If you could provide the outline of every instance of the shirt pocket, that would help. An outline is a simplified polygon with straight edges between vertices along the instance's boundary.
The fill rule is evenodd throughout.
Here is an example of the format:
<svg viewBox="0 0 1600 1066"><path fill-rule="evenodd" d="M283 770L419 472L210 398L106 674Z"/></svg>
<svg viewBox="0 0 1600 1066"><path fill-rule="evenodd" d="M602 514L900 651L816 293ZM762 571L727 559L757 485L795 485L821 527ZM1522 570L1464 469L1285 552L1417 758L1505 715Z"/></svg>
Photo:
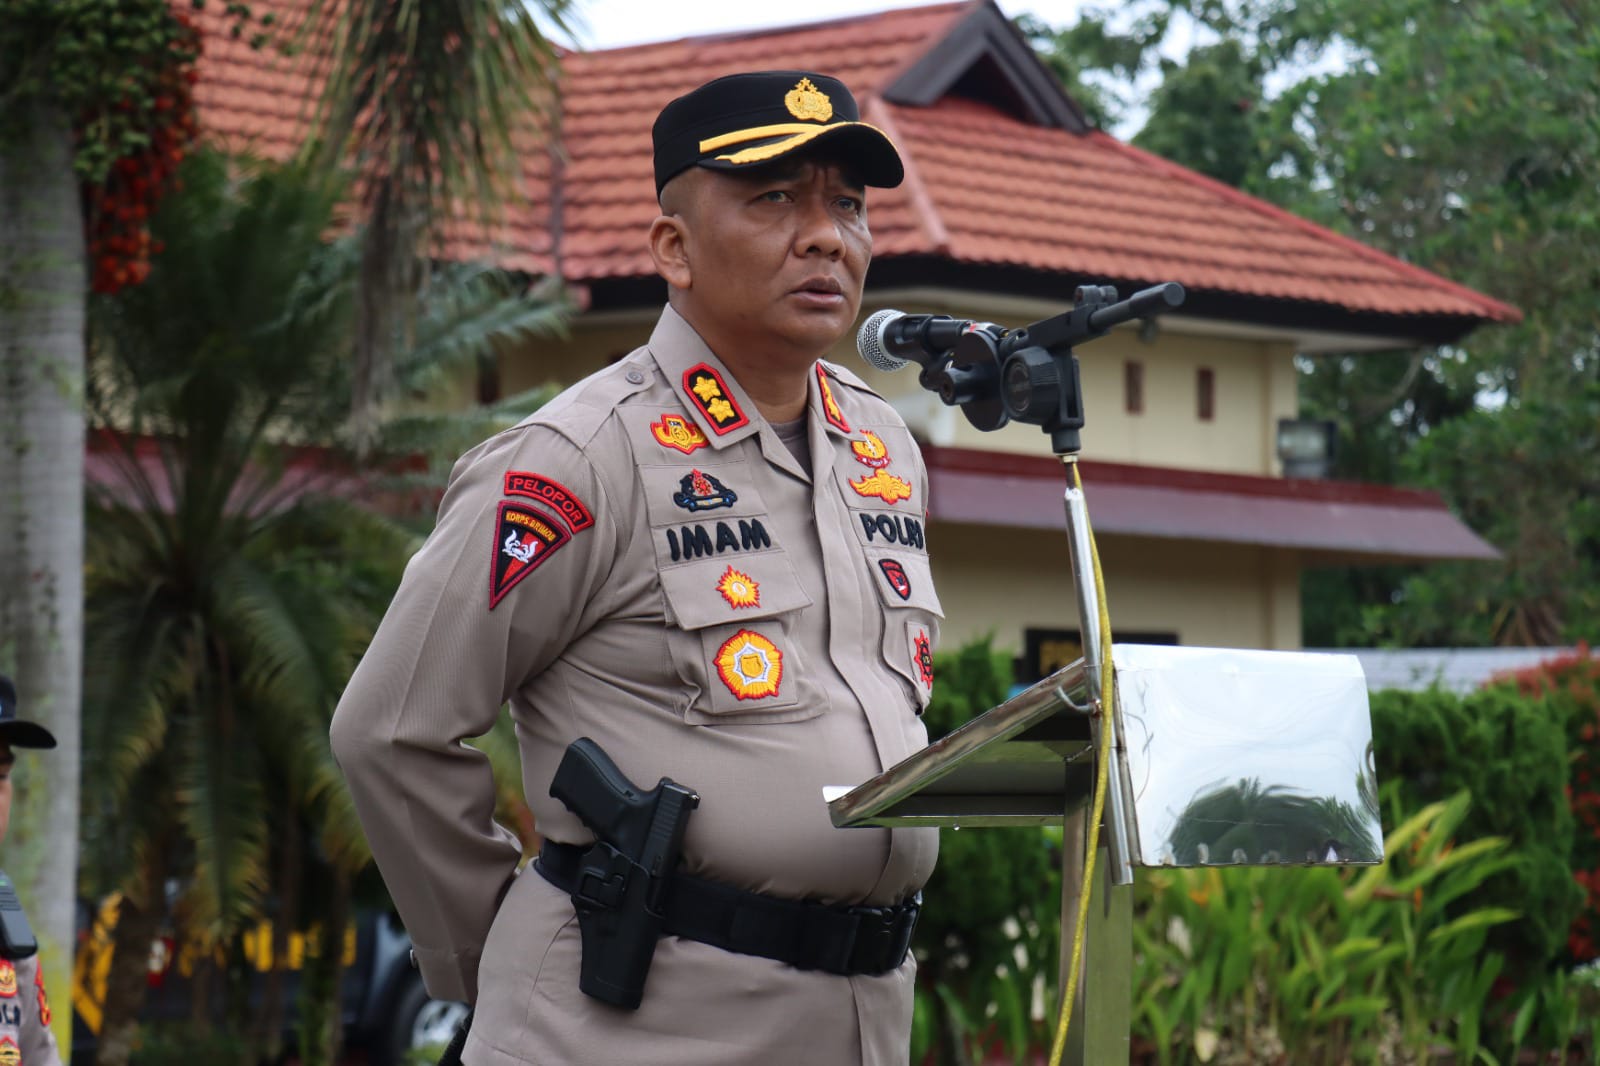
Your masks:
<svg viewBox="0 0 1600 1066"><path fill-rule="evenodd" d="M864 552L873 584L878 590L883 610L882 656L889 669L909 685L918 716L924 712L931 697L934 681L933 653L937 646L942 607L935 591L928 557L919 553L886 549L866 548Z"/></svg>
<svg viewBox="0 0 1600 1066"><path fill-rule="evenodd" d="M796 615L814 601L803 589L786 554L779 550L702 560L659 571L667 615L667 642L675 671L683 684L685 721L692 725L784 724L816 717L825 709L825 700L807 676L803 652L796 641Z"/></svg>

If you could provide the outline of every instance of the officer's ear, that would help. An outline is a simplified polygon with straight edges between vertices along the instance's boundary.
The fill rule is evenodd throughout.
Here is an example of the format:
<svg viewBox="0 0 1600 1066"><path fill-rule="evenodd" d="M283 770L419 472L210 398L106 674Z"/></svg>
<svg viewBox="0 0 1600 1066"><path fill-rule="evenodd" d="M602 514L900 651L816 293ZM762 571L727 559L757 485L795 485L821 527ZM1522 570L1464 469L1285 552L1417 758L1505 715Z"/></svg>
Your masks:
<svg viewBox="0 0 1600 1066"><path fill-rule="evenodd" d="M692 274L690 267L687 246L687 226L682 216L662 214L652 222L648 237L651 256L657 273L674 289L685 290L690 289Z"/></svg>
<svg viewBox="0 0 1600 1066"><path fill-rule="evenodd" d="M699 192L698 184L702 174L695 168L691 168L667 181L660 193L661 215L654 220L649 231L649 246L656 271L673 289L686 290L690 288L692 279L688 250L689 224L694 215L694 202Z"/></svg>

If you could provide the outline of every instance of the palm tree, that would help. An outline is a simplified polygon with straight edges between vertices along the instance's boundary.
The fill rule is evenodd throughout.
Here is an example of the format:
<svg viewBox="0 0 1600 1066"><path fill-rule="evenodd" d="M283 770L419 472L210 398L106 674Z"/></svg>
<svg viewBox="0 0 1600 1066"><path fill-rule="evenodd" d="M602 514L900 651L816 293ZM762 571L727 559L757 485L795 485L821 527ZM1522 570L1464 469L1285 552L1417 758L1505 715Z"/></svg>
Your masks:
<svg viewBox="0 0 1600 1066"><path fill-rule="evenodd" d="M124 894L102 1023L100 1063L125 1063L136 1028L146 947L166 909L165 884L174 878L185 886L178 905L189 934L223 947L272 900L278 935L318 917L332 944L343 934L351 880L370 860L326 740L332 710L414 547L414 531L359 501L372 483L344 461L351 376L348 345L359 261L357 237L326 242L347 185L296 167L255 167L199 155L184 170L185 189L162 208L154 228L165 247L145 285L95 303L91 334L90 410L112 472L91 505L87 566L89 671L84 721L95 741L86 754L84 835L94 887ZM484 267L442 267L413 334L420 345L399 361L408 388L474 360L486 345L559 326L564 306L516 295L511 280ZM414 444L451 420L439 415L396 423ZM270 996L259 1036L273 1052L282 1004ZM309 877L326 887L307 900L299 888ZM323 953L336 981L338 950Z"/></svg>
<svg viewBox="0 0 1600 1066"><path fill-rule="evenodd" d="M352 409L358 446L366 445L374 429L378 405L390 394L395 349L405 344L428 278L429 250L438 245L440 223L464 217L491 234L499 207L515 192L519 142L556 144L557 54L540 23L569 34L574 0L455 0L387 0L381 3L312 0L304 33L330 56L318 137L308 149L327 166L352 161L361 176L366 226L362 243Z"/></svg>

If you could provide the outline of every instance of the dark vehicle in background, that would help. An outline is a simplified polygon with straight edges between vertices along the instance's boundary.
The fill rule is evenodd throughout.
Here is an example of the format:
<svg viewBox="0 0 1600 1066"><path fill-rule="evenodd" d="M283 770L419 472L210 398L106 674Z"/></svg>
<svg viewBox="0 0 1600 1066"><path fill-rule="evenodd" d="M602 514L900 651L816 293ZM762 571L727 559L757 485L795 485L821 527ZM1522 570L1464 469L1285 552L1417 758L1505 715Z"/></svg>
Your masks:
<svg viewBox="0 0 1600 1066"><path fill-rule="evenodd" d="M410 963L410 938L391 911L358 909L354 924L353 956L348 954L340 990L345 1046L370 1066L399 1066L411 1049L444 1046L467 1011L465 1005L432 1000L427 994L418 971ZM193 1019L195 987L169 935L152 944L149 983L140 1022L156 1025L186 1023ZM94 1060L99 1019L90 976L102 961L93 956L104 945L93 936L89 906L80 906L80 956L75 967L72 992L75 1007L88 1006L74 1011L72 1066L90 1066ZM293 949L284 976L286 1040L292 1047L300 982L297 954ZM265 965L258 962L248 980L249 1003L258 1003L266 985ZM225 1026L220 979L207 1000L215 1025ZM260 936L271 936L264 925Z"/></svg>

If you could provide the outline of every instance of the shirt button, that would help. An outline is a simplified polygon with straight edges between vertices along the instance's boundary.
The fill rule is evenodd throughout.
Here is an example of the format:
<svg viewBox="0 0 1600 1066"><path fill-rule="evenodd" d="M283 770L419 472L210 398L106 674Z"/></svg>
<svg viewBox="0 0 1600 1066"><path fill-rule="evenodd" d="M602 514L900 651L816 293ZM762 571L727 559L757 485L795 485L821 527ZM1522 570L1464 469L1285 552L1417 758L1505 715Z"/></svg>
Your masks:
<svg viewBox="0 0 1600 1066"><path fill-rule="evenodd" d="M625 376L626 380L631 384L638 385L643 383L645 379L644 374L640 371L635 369L627 372Z"/></svg>

